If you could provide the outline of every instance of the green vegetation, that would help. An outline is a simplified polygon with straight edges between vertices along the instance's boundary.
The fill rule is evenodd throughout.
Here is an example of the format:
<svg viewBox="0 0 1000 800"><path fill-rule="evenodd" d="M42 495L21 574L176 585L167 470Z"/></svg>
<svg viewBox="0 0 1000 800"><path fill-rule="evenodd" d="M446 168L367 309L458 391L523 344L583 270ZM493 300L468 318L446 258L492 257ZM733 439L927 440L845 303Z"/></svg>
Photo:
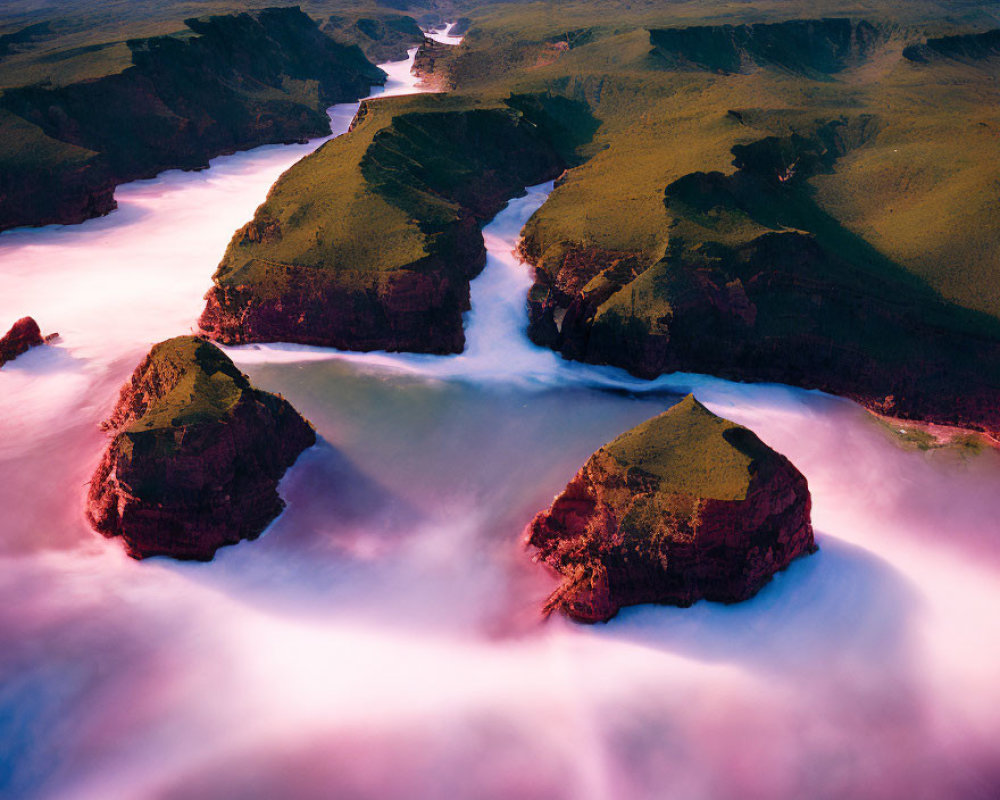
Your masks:
<svg viewBox="0 0 1000 800"><path fill-rule="evenodd" d="M0 160L11 169L0 176L0 230L16 225L79 221L111 210L113 185L171 168L200 168L216 155L268 143L302 140L328 132L327 106L366 95L372 84L384 80L384 73L369 62L357 46L338 43L320 31L316 22L297 9L270 8L248 13L186 18L183 32L111 43L92 43L49 52L41 46L50 40L67 45L59 23L34 25L30 36L15 34L7 58L0 57L0 73L9 68L9 80L28 85L8 86L0 93L1 124L11 135L0 140ZM69 82L53 80L49 67L68 70ZM81 148L97 155L82 168L77 151ZM65 143L65 147L37 146L42 139ZM20 117L24 124L6 121L13 116Z"/></svg>
<svg viewBox="0 0 1000 800"><path fill-rule="evenodd" d="M113 443L120 454L130 458L134 452L140 451L145 455L168 456L177 454L202 426L231 421L240 405L259 406L278 421L297 416L289 404L279 396L254 389L247 378L219 348L202 338L188 335L172 338L154 346L140 368L142 380L147 387L155 387L158 393L147 407L131 406L125 419L112 419L108 424L120 429Z"/></svg>
<svg viewBox="0 0 1000 800"><path fill-rule="evenodd" d="M168 429L226 418L248 390L252 392L249 381L223 352L206 340L193 336L178 336L155 345L149 353L146 370L167 378L170 388L125 429L126 434L136 435L159 429Z"/></svg>
<svg viewBox="0 0 1000 800"><path fill-rule="evenodd" d="M276 221L282 234L277 241L255 242L238 233L231 243L213 279L220 285L258 285L263 291L281 293L285 288L281 283L281 264L337 271L350 281L349 275L362 276L374 265L389 266L414 262L427 254L423 236L407 214L379 195L365 191L359 163L376 133L391 122L394 112L402 111L414 101L404 96L370 105L363 122L349 135L337 138L299 162L274 185L254 219ZM442 105L455 106L451 99L442 101Z"/></svg>
<svg viewBox="0 0 1000 800"><path fill-rule="evenodd" d="M999 252L994 243L999 210L991 200L1000 153L1000 104L992 68L968 59L919 65L902 57L903 47L924 41L926 35L961 32L992 24L982 3L749 3L736 5L704 2L620 4L600 1L560 3L556 14L543 3L486 6L471 13L474 23L462 53L448 69L458 90L488 91L498 82L522 91L549 89L587 102L602 125L597 137L603 151L571 174L526 229L541 249L543 266L560 260L569 245L636 252L649 264L665 255L673 217L662 205L663 188L692 171L732 171L730 148L774 135L786 135L804 121L873 115L879 119L878 135L840 160L834 172L813 176L809 188L816 203L836 221L947 299L995 315L1000 314ZM656 47L657 34L691 25L737 25L833 15L866 21L867 40L831 71L803 70L764 57L729 76L695 68L691 62L673 70ZM806 58L811 52L835 54L845 45L844 22L833 23L830 36L804 41L800 29L791 31L789 44L771 36L769 52ZM551 51L559 40L568 41L564 50ZM724 32L731 44L734 30Z"/></svg>
<svg viewBox="0 0 1000 800"><path fill-rule="evenodd" d="M255 322L265 336L284 335L276 315L285 307L297 319L321 319L331 283L355 293L339 296L347 346L362 320L393 302L400 319L441 288L439 263L458 248L450 232L486 218L525 183L559 163L572 168L525 228L525 249L540 272L531 307L546 327L536 338L573 357L625 366L640 375L690 367L736 378L783 380L840 392L889 413L918 414L934 401L939 421L979 424L1000 390L1000 213L995 190L1000 177L1000 45L990 4L970 0L822 0L818 2L685 0L678 2L595 0L389 4L392 12L365 1L352 6L312 2L303 5L333 37L367 49L400 48L422 14L462 14L472 21L462 46L434 58L434 75L451 93L367 102L352 133L331 142L283 176L253 220L235 236L215 276L220 314L235 320L254 299L270 301ZM121 36L84 40L82 20L29 28L45 21L13 1L25 13L0 34L14 34L0 68L76 60L109 58ZM290 70L282 83L258 82L250 94L277 119L287 119L289 108L320 108L323 83ZM38 129L17 132L38 148L59 137L47 119L15 108ZM139 2L127 15L144 26L168 26L170 13ZM170 47L189 48L193 33L168 38ZM6 108L25 91L17 88L1 99ZM293 295L310 299L301 306L282 302ZM372 329L364 346L383 342ZM97 150L91 140L73 140L87 150Z"/></svg>
<svg viewBox="0 0 1000 800"><path fill-rule="evenodd" d="M219 286L254 286L259 297L275 297L291 289L289 279L300 280L305 267L324 274L346 288L369 286L373 274L407 268L446 245L448 228L471 215L481 220L493 215L507 198L574 155L595 126L584 107L561 97L517 96L503 100L455 95L421 95L366 101L351 133L331 141L293 167L276 183L251 223L234 237L214 278Z"/></svg>
<svg viewBox="0 0 1000 800"><path fill-rule="evenodd" d="M12 113L0 110L0 139L3 143L0 153L0 169L7 173L23 169L29 164L32 171L37 170L36 179L50 170L63 169L72 170L80 167L94 160L97 154L93 151L49 137L37 126Z"/></svg>
<svg viewBox="0 0 1000 800"><path fill-rule="evenodd" d="M365 20L383 24L390 31L405 32L408 41L414 34L411 18L401 12L388 12L377 3L354 0L69 0L55 4L43 4L33 0L5 0L0 9L0 88L38 84L62 86L121 72L132 63L127 41L148 37L186 35L186 19L253 11L273 7L298 7L323 24L332 37L347 44L356 44L377 57L378 33ZM417 3L411 13L419 14L427 7ZM4 36L13 38L5 48Z"/></svg>
<svg viewBox="0 0 1000 800"><path fill-rule="evenodd" d="M626 432L603 448L628 474L636 469L640 474L653 475L660 481L659 492L730 501L745 499L751 481L764 462L775 454L747 429L714 415L689 394L672 408Z"/></svg>

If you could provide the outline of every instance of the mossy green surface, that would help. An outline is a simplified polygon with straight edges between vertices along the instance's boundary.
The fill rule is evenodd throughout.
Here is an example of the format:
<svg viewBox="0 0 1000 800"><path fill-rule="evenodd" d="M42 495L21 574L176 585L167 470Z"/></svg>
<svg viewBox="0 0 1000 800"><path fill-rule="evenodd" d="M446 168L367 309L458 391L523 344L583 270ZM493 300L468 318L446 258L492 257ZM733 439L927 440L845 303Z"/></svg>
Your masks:
<svg viewBox="0 0 1000 800"><path fill-rule="evenodd" d="M413 17L399 13L374 11L357 15L340 13L332 15L322 26L323 31L339 42L358 45L373 63L401 60L407 58L407 50L422 43L425 35Z"/></svg>
<svg viewBox="0 0 1000 800"><path fill-rule="evenodd" d="M388 12L373 2L353 2L349 0L70 0L64 3L39 3L34 0L7 0L0 7L0 36L17 34L27 28L47 24L47 29L12 47L8 53L0 55L0 88L36 84L62 86L121 72L133 63L127 41L151 36L187 35L184 19L277 7L298 7L324 24L332 15L338 19L338 27L351 28L358 20L386 19L393 28L402 27L411 37L413 33L403 14ZM349 44L366 45L363 35L332 36ZM413 13L419 13L421 3L415 3Z"/></svg>
<svg viewBox="0 0 1000 800"><path fill-rule="evenodd" d="M403 96L370 103L363 120L350 134L334 139L298 163L276 183L257 212L256 219L277 221L282 233L278 241L248 242L238 234L231 243L213 279L220 285L254 285L267 295L284 292L282 265L311 268L324 272L335 272L343 283L367 284L373 271L387 271L416 262L428 254L427 239L412 215L379 193L371 191L362 173L361 162L376 134L390 125L395 117L413 110L426 111L466 110L477 105L475 100L437 96L411 98ZM426 198L428 203L440 207L439 198Z"/></svg>
<svg viewBox="0 0 1000 800"><path fill-rule="evenodd" d="M626 432L603 448L627 472L633 469L656 477L660 482L659 491L727 501L741 500L745 498L752 479L761 462L775 455L748 429L712 414L690 394L672 408Z"/></svg>
<svg viewBox="0 0 1000 800"><path fill-rule="evenodd" d="M215 346L201 338L192 336L179 336L154 345L149 355L151 369L161 374L177 375L173 387L148 407L143 415L131 423L124 432L129 435L141 434L156 430L177 428L198 423L224 419L247 391L252 391L247 379L227 356Z"/></svg>
<svg viewBox="0 0 1000 800"><path fill-rule="evenodd" d="M61 169L67 170L82 166L98 155L93 151L49 137L37 126L12 113L0 109L0 141L4 142L0 150L0 169L12 171L24 169L26 164L44 175L43 171Z"/></svg>

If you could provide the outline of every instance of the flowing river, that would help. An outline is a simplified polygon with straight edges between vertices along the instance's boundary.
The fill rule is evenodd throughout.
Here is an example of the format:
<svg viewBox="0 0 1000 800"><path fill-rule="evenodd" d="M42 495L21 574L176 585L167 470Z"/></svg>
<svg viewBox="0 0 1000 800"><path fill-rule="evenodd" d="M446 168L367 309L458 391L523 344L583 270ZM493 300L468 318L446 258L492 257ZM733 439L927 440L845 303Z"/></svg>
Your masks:
<svg viewBox="0 0 1000 800"><path fill-rule="evenodd" d="M552 187L533 187L487 225L488 267L474 283L466 353L450 357L348 353L285 345L237 347L228 351L258 386L284 394L317 428L322 442L302 455L280 486L289 507L259 540L223 549L209 564L132 560L87 527L82 512L86 485L106 442L97 424L111 409L119 388L153 342L193 329L212 272L232 232L249 218L277 176L322 141L218 157L203 173L173 172L118 188L118 211L83 225L12 231L0 236L0 323L31 313L59 343L30 351L0 372L0 796L14 798L595 798L994 798L1000 788L1000 458L995 451L909 449L855 405L819 393L680 374L645 383L618 371L569 363L526 340L524 298L531 276L512 254L521 227ZM610 624L585 628L538 612L555 583L523 550L521 532L598 446L689 392L722 415L747 425L799 467L811 483L819 553L796 562L748 603L626 609ZM408 61L390 65L386 94L416 90ZM333 132L344 132L357 103L331 109Z"/></svg>

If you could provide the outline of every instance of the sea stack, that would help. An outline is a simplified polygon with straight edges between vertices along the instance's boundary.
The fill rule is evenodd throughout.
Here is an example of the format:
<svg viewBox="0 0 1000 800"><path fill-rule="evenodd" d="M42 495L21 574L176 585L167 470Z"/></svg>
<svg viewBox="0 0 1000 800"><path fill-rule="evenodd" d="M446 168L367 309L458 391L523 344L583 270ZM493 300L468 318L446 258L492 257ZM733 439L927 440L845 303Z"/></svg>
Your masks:
<svg viewBox="0 0 1000 800"><path fill-rule="evenodd" d="M527 543L538 550L536 558L563 576L563 583L546 603L546 611L558 610L581 622L608 621L624 606L645 603L688 606L700 599L731 603L748 599L794 559L816 550L810 517L811 501L806 479L785 457L768 447L750 430L712 414L690 394L671 409L635 427L594 453L549 509L537 515L527 529Z"/></svg>
<svg viewBox="0 0 1000 800"><path fill-rule="evenodd" d="M88 520L104 536L121 536L129 555L138 558L165 554L179 559L210 560L220 546L256 538L284 507L276 485L301 452L317 440L312 428L285 399L256 389L223 352L199 336L182 336L156 344L122 389L116 407L104 426L113 437L91 482L87 507Z"/></svg>
<svg viewBox="0 0 1000 800"><path fill-rule="evenodd" d="M46 341L42 336L38 325L32 317L28 316L18 320L0 340L0 367L22 354L32 347L42 344Z"/></svg>

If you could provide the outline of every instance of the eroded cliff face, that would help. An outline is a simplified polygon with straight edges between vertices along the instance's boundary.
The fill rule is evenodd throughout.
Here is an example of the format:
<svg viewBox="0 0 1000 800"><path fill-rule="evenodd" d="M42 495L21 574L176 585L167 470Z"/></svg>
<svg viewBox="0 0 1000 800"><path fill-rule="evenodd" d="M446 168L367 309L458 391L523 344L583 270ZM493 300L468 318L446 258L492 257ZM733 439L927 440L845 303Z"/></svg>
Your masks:
<svg viewBox="0 0 1000 800"><path fill-rule="evenodd" d="M400 113L374 134L358 165L360 194L404 212L408 234L417 246L398 255L377 250L363 267L339 254L356 245L327 232L343 222L332 215L360 217L368 213L358 190L344 189L349 198L334 198L344 209L303 221L321 205L333 205L312 195L329 189L315 183L318 158L295 165L273 190L271 199L234 238L215 277L200 324L207 335L224 342L286 341L350 349L446 353L461 352L465 342L461 314L469 308L469 283L485 265L485 250L479 226L525 187L559 175L566 162L542 128L511 107L427 113ZM351 136L365 135L364 126L373 124L371 104L363 105ZM283 181L307 184L279 206ZM376 233L390 241L397 233L390 228ZM306 223L317 231L312 238L301 235ZM419 257L408 260L415 249Z"/></svg>
<svg viewBox="0 0 1000 800"><path fill-rule="evenodd" d="M691 173L665 188L665 205L673 220L666 254L651 264L639 254L611 253L580 246L563 247L554 256L529 236L520 251L536 268L536 282L529 296L529 334L535 342L556 349L568 358L618 366L646 379L674 371L706 373L734 380L780 382L849 397L875 412L899 418L963 427L996 436L1000 429L1000 327L989 318L947 302L840 225L814 204L805 183L812 174L830 169L839 156L876 134L878 122L870 117L821 126L812 136L771 137L734 149L736 173Z"/></svg>
<svg viewBox="0 0 1000 800"><path fill-rule="evenodd" d="M0 98L0 108L36 129L33 134L99 154L87 163L74 165L69 155L61 155L54 164L40 164L31 149L12 155L0 153L22 177L0 181L0 227L77 221L113 209L111 186L174 168L193 169L205 167L211 157L270 143L301 141L329 133L326 107L366 95L372 84L384 81L384 73L370 63L356 46L340 45L320 32L315 22L295 7L187 20L192 37L166 36L128 41L133 65L120 73L59 87L29 86L5 90ZM32 182L24 176L52 171L59 177Z"/></svg>
<svg viewBox="0 0 1000 800"><path fill-rule="evenodd" d="M448 66L456 51L456 46L443 43L430 39L425 39L421 44L415 56L412 72L420 77L422 85L433 91L444 91L453 88L453 82L449 75Z"/></svg>
<svg viewBox="0 0 1000 800"><path fill-rule="evenodd" d="M912 62L923 64L945 59L980 65L987 67L1000 58L1000 29L994 29L980 33L930 38L924 42L907 46L903 52L903 57Z"/></svg>
<svg viewBox="0 0 1000 800"><path fill-rule="evenodd" d="M700 599L731 603L748 599L794 559L816 550L810 518L811 501L806 480L787 459L767 447L751 431L714 416L690 395L671 410L631 430L594 454L547 510L537 515L527 529L527 545L537 549L536 558L557 572L564 582L546 603L546 611L558 610L581 622L607 621L624 606L647 603L688 606Z"/></svg>
<svg viewBox="0 0 1000 800"><path fill-rule="evenodd" d="M339 281L325 269L305 266L268 264L269 286L265 292L258 283L227 283L213 287L206 296L206 305L198 324L210 338L228 344L276 341L287 341L359 351L380 350L445 354L461 352L464 346L462 313L470 308L469 282L484 268L486 253L477 221L467 216L433 239L433 253L400 269L376 272L360 283L355 279ZM240 236L254 227L251 222Z"/></svg>
<svg viewBox="0 0 1000 800"><path fill-rule="evenodd" d="M8 152L0 165L0 230L27 224L36 225L80 223L87 219L105 215L117 207L114 196L115 182L107 166L96 153L82 159L69 157L52 168L40 165L30 152L23 158L24 151L30 149L31 142L20 152ZM1 125L0 135L14 134L10 125ZM39 131L34 138L46 139ZM59 146L50 140L49 145Z"/></svg>
<svg viewBox="0 0 1000 800"><path fill-rule="evenodd" d="M179 337L156 345L132 375L105 425L112 437L91 482L86 511L92 526L107 537L121 536L128 553L135 558L164 555L181 559L210 560L220 546L256 538L284 507L276 487L284 472L315 439L315 432L285 399L254 389L228 358L213 345L197 337Z"/></svg>

